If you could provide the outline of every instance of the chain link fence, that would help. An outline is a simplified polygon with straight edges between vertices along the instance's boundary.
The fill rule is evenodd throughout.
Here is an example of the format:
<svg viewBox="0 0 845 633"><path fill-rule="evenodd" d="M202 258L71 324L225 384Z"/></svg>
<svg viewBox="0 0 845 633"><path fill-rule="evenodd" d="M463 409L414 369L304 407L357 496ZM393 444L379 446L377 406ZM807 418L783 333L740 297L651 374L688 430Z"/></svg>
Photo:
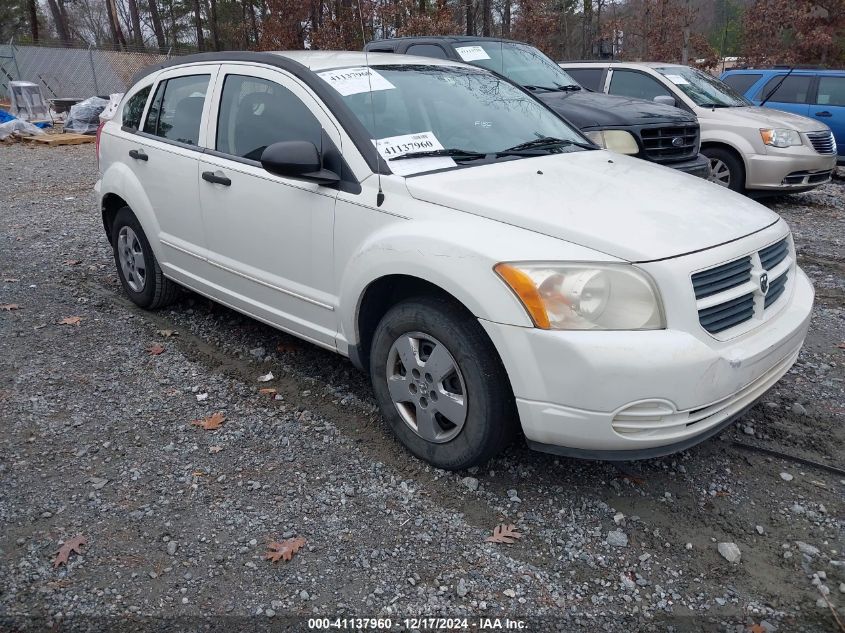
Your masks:
<svg viewBox="0 0 845 633"><path fill-rule="evenodd" d="M9 97L9 81L23 80L38 84L46 98L87 98L91 96L105 96L112 93L126 91L135 73L149 65L167 60L173 51L161 51L145 49L111 50L94 47L70 47L47 45L16 44L13 40L0 46L0 97Z"/></svg>

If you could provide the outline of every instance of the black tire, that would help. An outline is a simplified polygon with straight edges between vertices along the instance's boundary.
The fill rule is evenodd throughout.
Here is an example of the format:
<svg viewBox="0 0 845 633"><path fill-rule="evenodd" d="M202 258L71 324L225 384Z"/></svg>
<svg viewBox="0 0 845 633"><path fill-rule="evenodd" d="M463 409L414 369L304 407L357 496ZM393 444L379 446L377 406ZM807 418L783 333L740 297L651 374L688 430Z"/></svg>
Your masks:
<svg viewBox="0 0 845 633"><path fill-rule="evenodd" d="M513 438L518 426L518 416L510 384L500 359L488 337L477 321L461 307L446 299L437 297L421 297L403 301L390 309L378 325L371 345L370 378L383 415L398 438L413 454L439 468L450 470L465 469L485 462L503 450ZM404 420L392 398L388 385L388 364L394 342L407 333L426 334L444 345L454 360L465 385L466 416L462 426L454 437L440 443L424 439Z"/></svg>
<svg viewBox="0 0 845 633"><path fill-rule="evenodd" d="M136 217L129 207L125 206L118 211L112 226L111 242L116 266L121 283L126 293L135 304L144 309L153 310L166 306L176 300L180 290L178 285L164 276L155 257L144 232ZM128 227L134 232L142 251L146 267L143 286L136 290L131 287L124 274L118 250L118 239L120 232L124 227Z"/></svg>
<svg viewBox="0 0 845 633"><path fill-rule="evenodd" d="M711 170L714 168L714 164L720 163L726 167L729 174L729 181L726 185L719 183L734 191L743 192L745 188L745 170L743 162L736 154L729 150L717 147L702 148L701 153L705 155L710 162ZM713 175L711 175L710 180L715 183Z"/></svg>

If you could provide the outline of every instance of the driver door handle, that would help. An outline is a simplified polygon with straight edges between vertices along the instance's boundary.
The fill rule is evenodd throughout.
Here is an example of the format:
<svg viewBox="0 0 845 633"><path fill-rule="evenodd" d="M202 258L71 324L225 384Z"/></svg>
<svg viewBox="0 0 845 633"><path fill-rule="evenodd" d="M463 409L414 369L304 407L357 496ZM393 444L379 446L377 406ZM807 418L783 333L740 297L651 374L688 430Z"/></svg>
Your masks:
<svg viewBox="0 0 845 633"><path fill-rule="evenodd" d="M131 149L128 153L130 157L137 160L148 161L149 159L148 155L142 150Z"/></svg>
<svg viewBox="0 0 845 633"><path fill-rule="evenodd" d="M832 116L831 112L827 111L821 111L815 113L815 116L820 117L830 117Z"/></svg>
<svg viewBox="0 0 845 633"><path fill-rule="evenodd" d="M202 178L206 181L215 184L219 184L225 186L231 186L231 180L227 177L223 175L218 175L210 171L206 171L202 173Z"/></svg>

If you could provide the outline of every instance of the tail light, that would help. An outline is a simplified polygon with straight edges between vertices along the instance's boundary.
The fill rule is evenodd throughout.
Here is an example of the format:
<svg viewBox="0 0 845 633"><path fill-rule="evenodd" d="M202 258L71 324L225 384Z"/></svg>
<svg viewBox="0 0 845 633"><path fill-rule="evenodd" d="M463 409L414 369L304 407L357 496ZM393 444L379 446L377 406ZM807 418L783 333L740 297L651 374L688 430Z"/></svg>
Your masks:
<svg viewBox="0 0 845 633"><path fill-rule="evenodd" d="M96 151L97 167L99 171L100 153L101 133L106 121L100 121L100 122L96 131L96 136L95 147Z"/></svg>

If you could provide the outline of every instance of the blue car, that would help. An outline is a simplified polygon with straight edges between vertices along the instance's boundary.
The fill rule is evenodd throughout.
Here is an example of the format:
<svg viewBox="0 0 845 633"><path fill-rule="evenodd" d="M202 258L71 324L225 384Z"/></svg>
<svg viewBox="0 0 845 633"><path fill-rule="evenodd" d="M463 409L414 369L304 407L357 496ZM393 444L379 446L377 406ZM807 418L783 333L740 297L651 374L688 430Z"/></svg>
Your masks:
<svg viewBox="0 0 845 633"><path fill-rule="evenodd" d="M822 121L831 128L838 148L837 164L845 164L845 70L824 70L802 69L774 68L772 69L756 69L728 70L722 74L721 80L742 94L756 105L760 105L769 92L774 91L764 105L767 107L794 113Z"/></svg>

